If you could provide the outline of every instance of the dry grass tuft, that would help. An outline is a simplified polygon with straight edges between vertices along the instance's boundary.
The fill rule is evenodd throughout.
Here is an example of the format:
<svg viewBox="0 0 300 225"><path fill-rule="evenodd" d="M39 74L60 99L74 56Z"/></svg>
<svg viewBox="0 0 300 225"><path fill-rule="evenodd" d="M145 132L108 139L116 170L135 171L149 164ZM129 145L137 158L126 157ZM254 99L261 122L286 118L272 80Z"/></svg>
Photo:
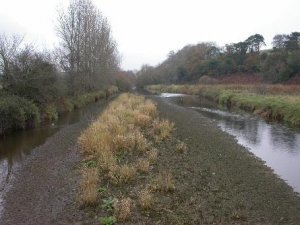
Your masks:
<svg viewBox="0 0 300 225"><path fill-rule="evenodd" d="M87 169L84 169L82 172L82 178L80 188L80 198L81 202L85 205L95 205L97 201L97 186L99 178L99 176L97 168L91 168Z"/></svg>
<svg viewBox="0 0 300 225"><path fill-rule="evenodd" d="M153 123L153 131L155 143L156 142L158 143L164 140L170 136L172 131L173 131L174 127L174 123L167 120L155 120Z"/></svg>
<svg viewBox="0 0 300 225"><path fill-rule="evenodd" d="M147 140L141 132L137 130L135 133L135 149L140 152L145 152L147 149L149 145Z"/></svg>
<svg viewBox="0 0 300 225"><path fill-rule="evenodd" d="M150 116L143 114L136 110L133 113L134 124L139 127L143 128L151 124L152 118Z"/></svg>
<svg viewBox="0 0 300 225"><path fill-rule="evenodd" d="M138 194L138 202L141 208L144 210L150 209L153 203L153 196L149 190L147 189L145 189L141 191Z"/></svg>
<svg viewBox="0 0 300 225"><path fill-rule="evenodd" d="M158 154L158 150L155 148L153 148L147 152L147 156L150 163L155 163L155 162L157 159Z"/></svg>
<svg viewBox="0 0 300 225"><path fill-rule="evenodd" d="M182 154L186 154L188 149L187 145L183 142L180 141L176 146L176 150L177 152Z"/></svg>
<svg viewBox="0 0 300 225"><path fill-rule="evenodd" d="M115 155L110 151L101 151L99 152L98 153L98 160L100 168L105 171L109 171L116 167L117 163L117 161Z"/></svg>
<svg viewBox="0 0 300 225"><path fill-rule="evenodd" d="M134 180L136 177L137 172L135 167L127 165L123 165L119 166L120 165L115 165L115 166L111 168L108 174L108 176L112 182L112 183L116 184L120 184L127 183L130 181Z"/></svg>
<svg viewBox="0 0 300 225"><path fill-rule="evenodd" d="M117 134L114 138L113 140L114 148L115 151L126 151L130 152L130 151L134 150L135 146L135 135L130 132L125 133L127 134Z"/></svg>
<svg viewBox="0 0 300 225"><path fill-rule="evenodd" d="M132 204L132 200L130 198L126 198L118 201L115 206L115 210L114 214L118 221L120 221L120 222L129 220L131 216Z"/></svg>
<svg viewBox="0 0 300 225"><path fill-rule="evenodd" d="M138 171L143 172L141 173L145 173L149 172L150 167L150 163L149 160L145 159L140 159L137 163L136 167Z"/></svg>
<svg viewBox="0 0 300 225"><path fill-rule="evenodd" d="M121 182L127 183L128 182L134 180L135 176L136 178L137 171L136 173L136 168L133 166L123 165L119 167L119 171L120 177Z"/></svg>
<svg viewBox="0 0 300 225"><path fill-rule="evenodd" d="M162 171L161 174L160 172L154 182L154 187L153 187L155 191L167 192L171 192L175 190L175 185L172 176L171 172L167 171Z"/></svg>

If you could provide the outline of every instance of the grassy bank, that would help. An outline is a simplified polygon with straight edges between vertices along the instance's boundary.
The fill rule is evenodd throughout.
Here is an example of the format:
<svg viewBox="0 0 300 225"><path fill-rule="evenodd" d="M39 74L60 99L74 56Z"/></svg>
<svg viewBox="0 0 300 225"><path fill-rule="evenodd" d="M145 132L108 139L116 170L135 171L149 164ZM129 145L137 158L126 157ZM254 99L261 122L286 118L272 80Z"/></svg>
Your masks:
<svg viewBox="0 0 300 225"><path fill-rule="evenodd" d="M155 200L167 195L176 189L172 176L172 171L168 170L157 171L155 168L159 150L157 146L170 137L174 124L166 120L160 120L156 110L156 106L152 101L146 100L143 97L130 94L123 94L116 99L88 129L83 132L79 139L80 146L84 155L84 160L82 166L82 175L80 199L81 204L88 208L94 215L101 224L113 224L117 222L127 222L131 224L138 221L156 221L160 218L148 218L150 213L155 212ZM178 148L184 152L186 146L182 143Z"/></svg>
<svg viewBox="0 0 300 225"><path fill-rule="evenodd" d="M252 85L171 85L167 86L163 85L152 85L145 88L152 93L158 93L167 92L200 95L209 99L215 101L224 106L238 108L261 116L270 121L275 121L284 122L296 126L300 126L300 86L269 85L256 86Z"/></svg>
<svg viewBox="0 0 300 225"><path fill-rule="evenodd" d="M41 122L54 122L58 119L59 115L68 112L72 111L85 105L89 103L97 101L115 93L119 91L116 86L112 86L107 89L102 91L87 93L80 95L72 97L67 97L59 99L53 102L49 102L42 105L38 105L32 101L22 97L8 94L3 92L0 93L0 135L7 133L14 130L30 128L35 126Z"/></svg>

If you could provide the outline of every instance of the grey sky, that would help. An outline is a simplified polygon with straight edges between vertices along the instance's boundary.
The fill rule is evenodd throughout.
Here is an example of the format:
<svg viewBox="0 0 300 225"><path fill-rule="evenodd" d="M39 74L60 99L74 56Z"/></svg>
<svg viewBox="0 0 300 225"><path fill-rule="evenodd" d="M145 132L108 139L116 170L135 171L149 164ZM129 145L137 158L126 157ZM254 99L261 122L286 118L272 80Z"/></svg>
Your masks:
<svg viewBox="0 0 300 225"><path fill-rule="evenodd" d="M177 50L188 44L194 44L204 41L212 41L221 46L227 43L242 41L254 33L260 33L265 37L266 43L270 46L274 35L280 33L289 33L295 31L300 31L300 0L254 0L248 1L242 0L127 0L93 0L99 8L108 19L112 27L114 37L117 41L122 58L122 69L139 69L142 64L155 65L165 59L170 50ZM56 0L0 0L0 32L25 34L27 41L35 43L40 48L52 48L58 43L55 32L56 11L59 4L67 5L68 1Z"/></svg>

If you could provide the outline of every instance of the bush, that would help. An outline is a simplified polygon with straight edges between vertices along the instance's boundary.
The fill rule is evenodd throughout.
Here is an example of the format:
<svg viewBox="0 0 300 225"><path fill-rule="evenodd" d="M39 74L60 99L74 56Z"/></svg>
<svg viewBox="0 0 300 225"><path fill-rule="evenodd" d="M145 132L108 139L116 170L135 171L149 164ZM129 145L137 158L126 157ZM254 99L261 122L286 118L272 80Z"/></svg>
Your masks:
<svg viewBox="0 0 300 225"><path fill-rule="evenodd" d="M38 107L32 102L21 97L10 95L5 95L0 97L0 134L3 134L9 130L22 129L29 127L34 127L40 120L40 115Z"/></svg>
<svg viewBox="0 0 300 225"><path fill-rule="evenodd" d="M56 106L54 104L50 104L46 106L45 105L45 109L43 113L43 117L44 121L49 122L53 122L58 120L58 112Z"/></svg>

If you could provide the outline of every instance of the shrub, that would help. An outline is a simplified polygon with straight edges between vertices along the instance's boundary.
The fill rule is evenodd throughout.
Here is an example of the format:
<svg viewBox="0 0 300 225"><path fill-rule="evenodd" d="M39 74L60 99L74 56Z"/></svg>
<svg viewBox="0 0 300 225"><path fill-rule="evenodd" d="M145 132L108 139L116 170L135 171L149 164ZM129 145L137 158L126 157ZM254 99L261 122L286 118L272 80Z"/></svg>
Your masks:
<svg viewBox="0 0 300 225"><path fill-rule="evenodd" d="M11 95L5 95L0 97L0 134L4 134L10 130L18 129L22 129L35 126L40 120L40 115L38 107L30 101L20 97Z"/></svg>
<svg viewBox="0 0 300 225"><path fill-rule="evenodd" d="M110 95L116 94L119 90L118 91L118 87L114 86L110 86L107 90L107 94Z"/></svg>
<svg viewBox="0 0 300 225"><path fill-rule="evenodd" d="M50 105L46 105L46 106L43 113L43 119L47 122L52 122L57 121L58 117L58 112L56 106L53 104L48 104Z"/></svg>

